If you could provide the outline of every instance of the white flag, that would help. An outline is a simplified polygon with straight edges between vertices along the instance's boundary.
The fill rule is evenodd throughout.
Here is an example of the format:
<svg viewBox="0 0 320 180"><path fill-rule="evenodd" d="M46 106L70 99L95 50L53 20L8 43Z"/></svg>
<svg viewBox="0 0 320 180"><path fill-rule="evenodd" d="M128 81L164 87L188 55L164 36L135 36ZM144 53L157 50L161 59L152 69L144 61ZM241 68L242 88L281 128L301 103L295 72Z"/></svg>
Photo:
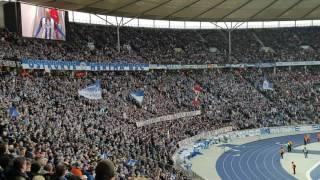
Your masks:
<svg viewBox="0 0 320 180"><path fill-rule="evenodd" d="M79 95L85 97L89 99L93 99L97 100L98 99L102 99L102 91L100 83L100 81L96 81L96 83L87 87L83 89L78 91Z"/></svg>

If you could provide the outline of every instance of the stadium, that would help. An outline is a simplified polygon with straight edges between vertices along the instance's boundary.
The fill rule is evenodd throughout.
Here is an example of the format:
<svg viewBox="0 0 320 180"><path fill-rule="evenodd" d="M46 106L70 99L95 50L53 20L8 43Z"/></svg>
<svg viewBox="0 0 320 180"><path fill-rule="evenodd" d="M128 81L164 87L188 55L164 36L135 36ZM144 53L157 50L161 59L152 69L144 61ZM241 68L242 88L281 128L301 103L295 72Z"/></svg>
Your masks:
<svg viewBox="0 0 320 180"><path fill-rule="evenodd" d="M0 3L0 180L204 180L289 180L293 179L306 180L320 180L320 0L30 0L16 1L8 0Z"/></svg>

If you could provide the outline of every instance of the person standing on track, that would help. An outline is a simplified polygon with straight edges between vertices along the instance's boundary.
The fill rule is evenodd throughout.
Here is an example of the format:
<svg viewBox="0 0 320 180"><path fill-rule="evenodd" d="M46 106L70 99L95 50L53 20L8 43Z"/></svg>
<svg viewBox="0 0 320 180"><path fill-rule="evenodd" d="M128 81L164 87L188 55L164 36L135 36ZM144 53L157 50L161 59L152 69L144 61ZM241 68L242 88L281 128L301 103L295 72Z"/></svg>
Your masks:
<svg viewBox="0 0 320 180"><path fill-rule="evenodd" d="M294 176L296 173L296 166L294 162L292 160L292 167Z"/></svg>
<svg viewBox="0 0 320 180"><path fill-rule="evenodd" d="M292 148L293 141L292 143L291 139L290 141L288 141L287 147L287 151L290 152L291 152Z"/></svg>
<svg viewBox="0 0 320 180"><path fill-rule="evenodd" d="M304 145L306 145L308 141L307 139L308 139L307 135L304 135Z"/></svg>
<svg viewBox="0 0 320 180"><path fill-rule="evenodd" d="M303 151L305 158L308 158L308 151L306 147L304 147Z"/></svg>
<svg viewBox="0 0 320 180"><path fill-rule="evenodd" d="M305 134L303 138L304 142L304 144L305 146L307 142L306 141L306 136Z"/></svg>
<svg viewBox="0 0 320 180"><path fill-rule="evenodd" d="M310 144L311 142L311 138L310 134L307 134L307 143Z"/></svg>
<svg viewBox="0 0 320 180"><path fill-rule="evenodd" d="M283 147L284 146L281 146L280 151L280 155L283 160L283 156L285 152L285 151Z"/></svg>
<svg viewBox="0 0 320 180"><path fill-rule="evenodd" d="M317 136L317 141L320 142L320 133L318 133Z"/></svg>

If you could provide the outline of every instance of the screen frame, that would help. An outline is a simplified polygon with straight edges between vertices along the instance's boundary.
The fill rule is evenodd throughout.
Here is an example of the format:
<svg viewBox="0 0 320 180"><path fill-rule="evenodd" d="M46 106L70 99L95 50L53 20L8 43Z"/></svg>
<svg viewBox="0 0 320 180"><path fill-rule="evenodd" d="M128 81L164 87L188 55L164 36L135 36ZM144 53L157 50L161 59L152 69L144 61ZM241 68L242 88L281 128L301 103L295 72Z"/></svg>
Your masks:
<svg viewBox="0 0 320 180"><path fill-rule="evenodd" d="M31 3L22 2L18 2L19 6L17 9L18 9L17 13L19 28L19 34L22 38L31 39L36 39L48 41L68 41L69 37L68 31L69 27L68 11L66 10L61 9L53 7L44 6L31 4ZM44 8L52 8L57 10L60 11L64 12L64 16L65 30L65 39L49 39L39 38L35 37L23 36L22 17L22 11L21 4L24 4L37 7Z"/></svg>

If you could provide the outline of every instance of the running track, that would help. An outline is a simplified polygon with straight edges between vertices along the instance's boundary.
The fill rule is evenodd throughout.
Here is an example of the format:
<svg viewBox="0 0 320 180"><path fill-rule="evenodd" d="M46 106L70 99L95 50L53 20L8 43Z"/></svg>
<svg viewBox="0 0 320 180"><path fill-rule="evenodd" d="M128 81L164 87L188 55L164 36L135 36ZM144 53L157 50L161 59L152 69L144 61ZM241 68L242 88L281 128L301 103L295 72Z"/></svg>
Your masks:
<svg viewBox="0 0 320 180"><path fill-rule="evenodd" d="M266 180L264 179L273 180L293 180L297 179L291 175L281 166L280 161L280 157L279 152L280 148L280 144L285 144L290 140L294 142L293 147L299 146L303 145L303 134L297 135L287 136L261 140L237 146L230 144L224 145L232 149L226 152L220 156L216 164L216 169L220 177L224 180ZM311 139L315 140L316 134L311 134Z"/></svg>

